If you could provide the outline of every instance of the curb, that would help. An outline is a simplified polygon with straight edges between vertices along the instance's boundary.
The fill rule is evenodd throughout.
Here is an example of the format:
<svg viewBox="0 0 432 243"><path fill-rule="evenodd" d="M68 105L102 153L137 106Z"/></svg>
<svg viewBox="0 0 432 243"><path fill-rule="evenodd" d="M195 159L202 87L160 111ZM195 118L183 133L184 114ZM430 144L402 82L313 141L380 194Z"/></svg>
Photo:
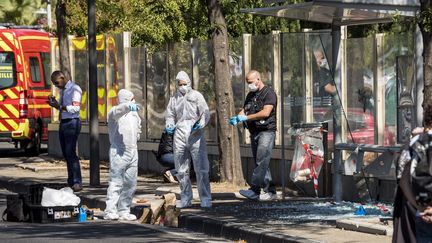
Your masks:
<svg viewBox="0 0 432 243"><path fill-rule="evenodd" d="M264 230L249 226L244 223L240 223L217 220L208 217L195 215L190 213L180 214L178 221L178 228L183 228L191 231L203 233L210 236L223 238L233 240L244 240L249 243L286 243L290 242L295 243L314 243L319 242L308 239ZM81 197L82 203L90 207L104 208L106 203L97 196L93 197L82 195ZM138 215L142 209L142 206L131 207L131 212Z"/></svg>
<svg viewBox="0 0 432 243"><path fill-rule="evenodd" d="M377 225L367 222L363 222L358 220L342 219L340 220L336 220L336 227L339 228L347 230L355 231L365 233L380 235L388 235L388 236L393 234L393 230L390 228L383 225L384 226Z"/></svg>
<svg viewBox="0 0 432 243"><path fill-rule="evenodd" d="M304 238L291 236L286 234L272 232L249 226L243 223L236 223L217 220L192 214L182 214L179 218L179 228L185 228L189 230L206 234L215 237L221 237L232 240L244 240L249 243L285 243L289 242L298 243L316 243L316 241Z"/></svg>

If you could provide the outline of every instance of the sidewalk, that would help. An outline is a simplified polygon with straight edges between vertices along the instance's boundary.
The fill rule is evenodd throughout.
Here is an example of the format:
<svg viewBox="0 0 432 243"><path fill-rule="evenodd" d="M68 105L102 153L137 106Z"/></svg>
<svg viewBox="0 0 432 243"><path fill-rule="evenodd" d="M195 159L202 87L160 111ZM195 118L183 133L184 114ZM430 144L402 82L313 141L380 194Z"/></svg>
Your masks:
<svg viewBox="0 0 432 243"><path fill-rule="evenodd" d="M343 205L337 205L337 209L333 210L334 205L322 200L307 198L291 198L284 201L266 202L253 202L245 200L235 191L230 191L228 187L226 191L213 192L213 207L209 209L201 209L196 199L192 208L182 209L179 221L179 227L181 227L215 236L236 240L244 240L248 242L383 242L391 242L392 222L386 225L380 222L378 217L345 217L353 211ZM14 192L23 192L29 184L40 183L65 183L67 176L65 163L47 156L31 158L16 165L0 165L0 188L5 188ZM83 204L89 207L104 209L108 177L108 168L101 166L100 175L101 187L89 187L89 170L84 160L82 166L82 173L84 184L84 190L77 194L81 197ZM178 184L163 183L162 176L148 175L139 175L136 196L150 198L170 192L178 194L179 188ZM194 187L194 199L198 198ZM361 233L355 231L368 232L370 233Z"/></svg>

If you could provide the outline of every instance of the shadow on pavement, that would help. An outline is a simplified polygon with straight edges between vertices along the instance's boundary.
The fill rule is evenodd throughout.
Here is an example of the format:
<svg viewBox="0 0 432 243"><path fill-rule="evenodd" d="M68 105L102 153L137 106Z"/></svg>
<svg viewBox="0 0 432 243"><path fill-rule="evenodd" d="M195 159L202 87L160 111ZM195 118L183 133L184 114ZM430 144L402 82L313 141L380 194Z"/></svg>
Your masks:
<svg viewBox="0 0 432 243"><path fill-rule="evenodd" d="M191 239L186 238L179 236L175 236L144 227L138 224L129 223L102 221L103 220L97 222L75 223L44 224L26 223L5 223L6 228L0 235L7 233L8 236L13 235L13 242L41 242L72 242L76 241L83 242L191 242Z"/></svg>
<svg viewBox="0 0 432 243"><path fill-rule="evenodd" d="M24 153L26 152L22 149L16 149L12 147L10 148L0 148L0 158L6 158L13 157L11 158L23 157L23 160L25 160L30 157ZM46 154L48 153L48 149L46 148L41 148L41 154ZM37 156L31 156L34 157L39 157Z"/></svg>

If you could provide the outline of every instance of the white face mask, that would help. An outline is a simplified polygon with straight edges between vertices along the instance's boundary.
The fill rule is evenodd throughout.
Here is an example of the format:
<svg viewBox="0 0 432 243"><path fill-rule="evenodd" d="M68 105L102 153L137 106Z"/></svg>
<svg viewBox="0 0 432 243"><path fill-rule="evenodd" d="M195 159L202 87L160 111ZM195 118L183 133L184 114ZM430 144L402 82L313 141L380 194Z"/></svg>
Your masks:
<svg viewBox="0 0 432 243"><path fill-rule="evenodd" d="M258 90L258 87L253 83L252 83L248 85L249 90L252 92L254 92Z"/></svg>
<svg viewBox="0 0 432 243"><path fill-rule="evenodd" d="M180 86L178 89L183 95L187 93L189 91L189 87L185 86Z"/></svg>
<svg viewBox="0 0 432 243"><path fill-rule="evenodd" d="M321 59L320 66L320 67L327 68L328 68L328 64L327 59Z"/></svg>

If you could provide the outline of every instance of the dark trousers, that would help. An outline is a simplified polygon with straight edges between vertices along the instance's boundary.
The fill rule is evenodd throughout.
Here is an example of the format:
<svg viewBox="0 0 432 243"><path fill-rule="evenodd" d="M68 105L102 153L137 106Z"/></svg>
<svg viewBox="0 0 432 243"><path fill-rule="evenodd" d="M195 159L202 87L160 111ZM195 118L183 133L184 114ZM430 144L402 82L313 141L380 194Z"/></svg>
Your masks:
<svg viewBox="0 0 432 243"><path fill-rule="evenodd" d="M174 157L173 153L168 153L161 155L161 156L159 160L160 164L164 166L164 167L168 167L168 170L170 170L171 174L175 176L177 173L176 169L175 171Z"/></svg>
<svg viewBox="0 0 432 243"><path fill-rule="evenodd" d="M59 137L62 153L67 163L68 177L67 181L69 186L73 186L75 184L82 184L82 181L79 158L76 153L76 146L78 138L81 128L81 121L78 119L62 119L60 124L59 133Z"/></svg>
<svg viewBox="0 0 432 243"><path fill-rule="evenodd" d="M260 132L256 132L251 134L251 144L253 156L255 160L255 168L254 168L250 185L252 190L259 195L262 188L265 193L270 192L275 194L276 192L275 184L273 183L269 168L273 146L274 146L275 136L275 131L262 131Z"/></svg>

